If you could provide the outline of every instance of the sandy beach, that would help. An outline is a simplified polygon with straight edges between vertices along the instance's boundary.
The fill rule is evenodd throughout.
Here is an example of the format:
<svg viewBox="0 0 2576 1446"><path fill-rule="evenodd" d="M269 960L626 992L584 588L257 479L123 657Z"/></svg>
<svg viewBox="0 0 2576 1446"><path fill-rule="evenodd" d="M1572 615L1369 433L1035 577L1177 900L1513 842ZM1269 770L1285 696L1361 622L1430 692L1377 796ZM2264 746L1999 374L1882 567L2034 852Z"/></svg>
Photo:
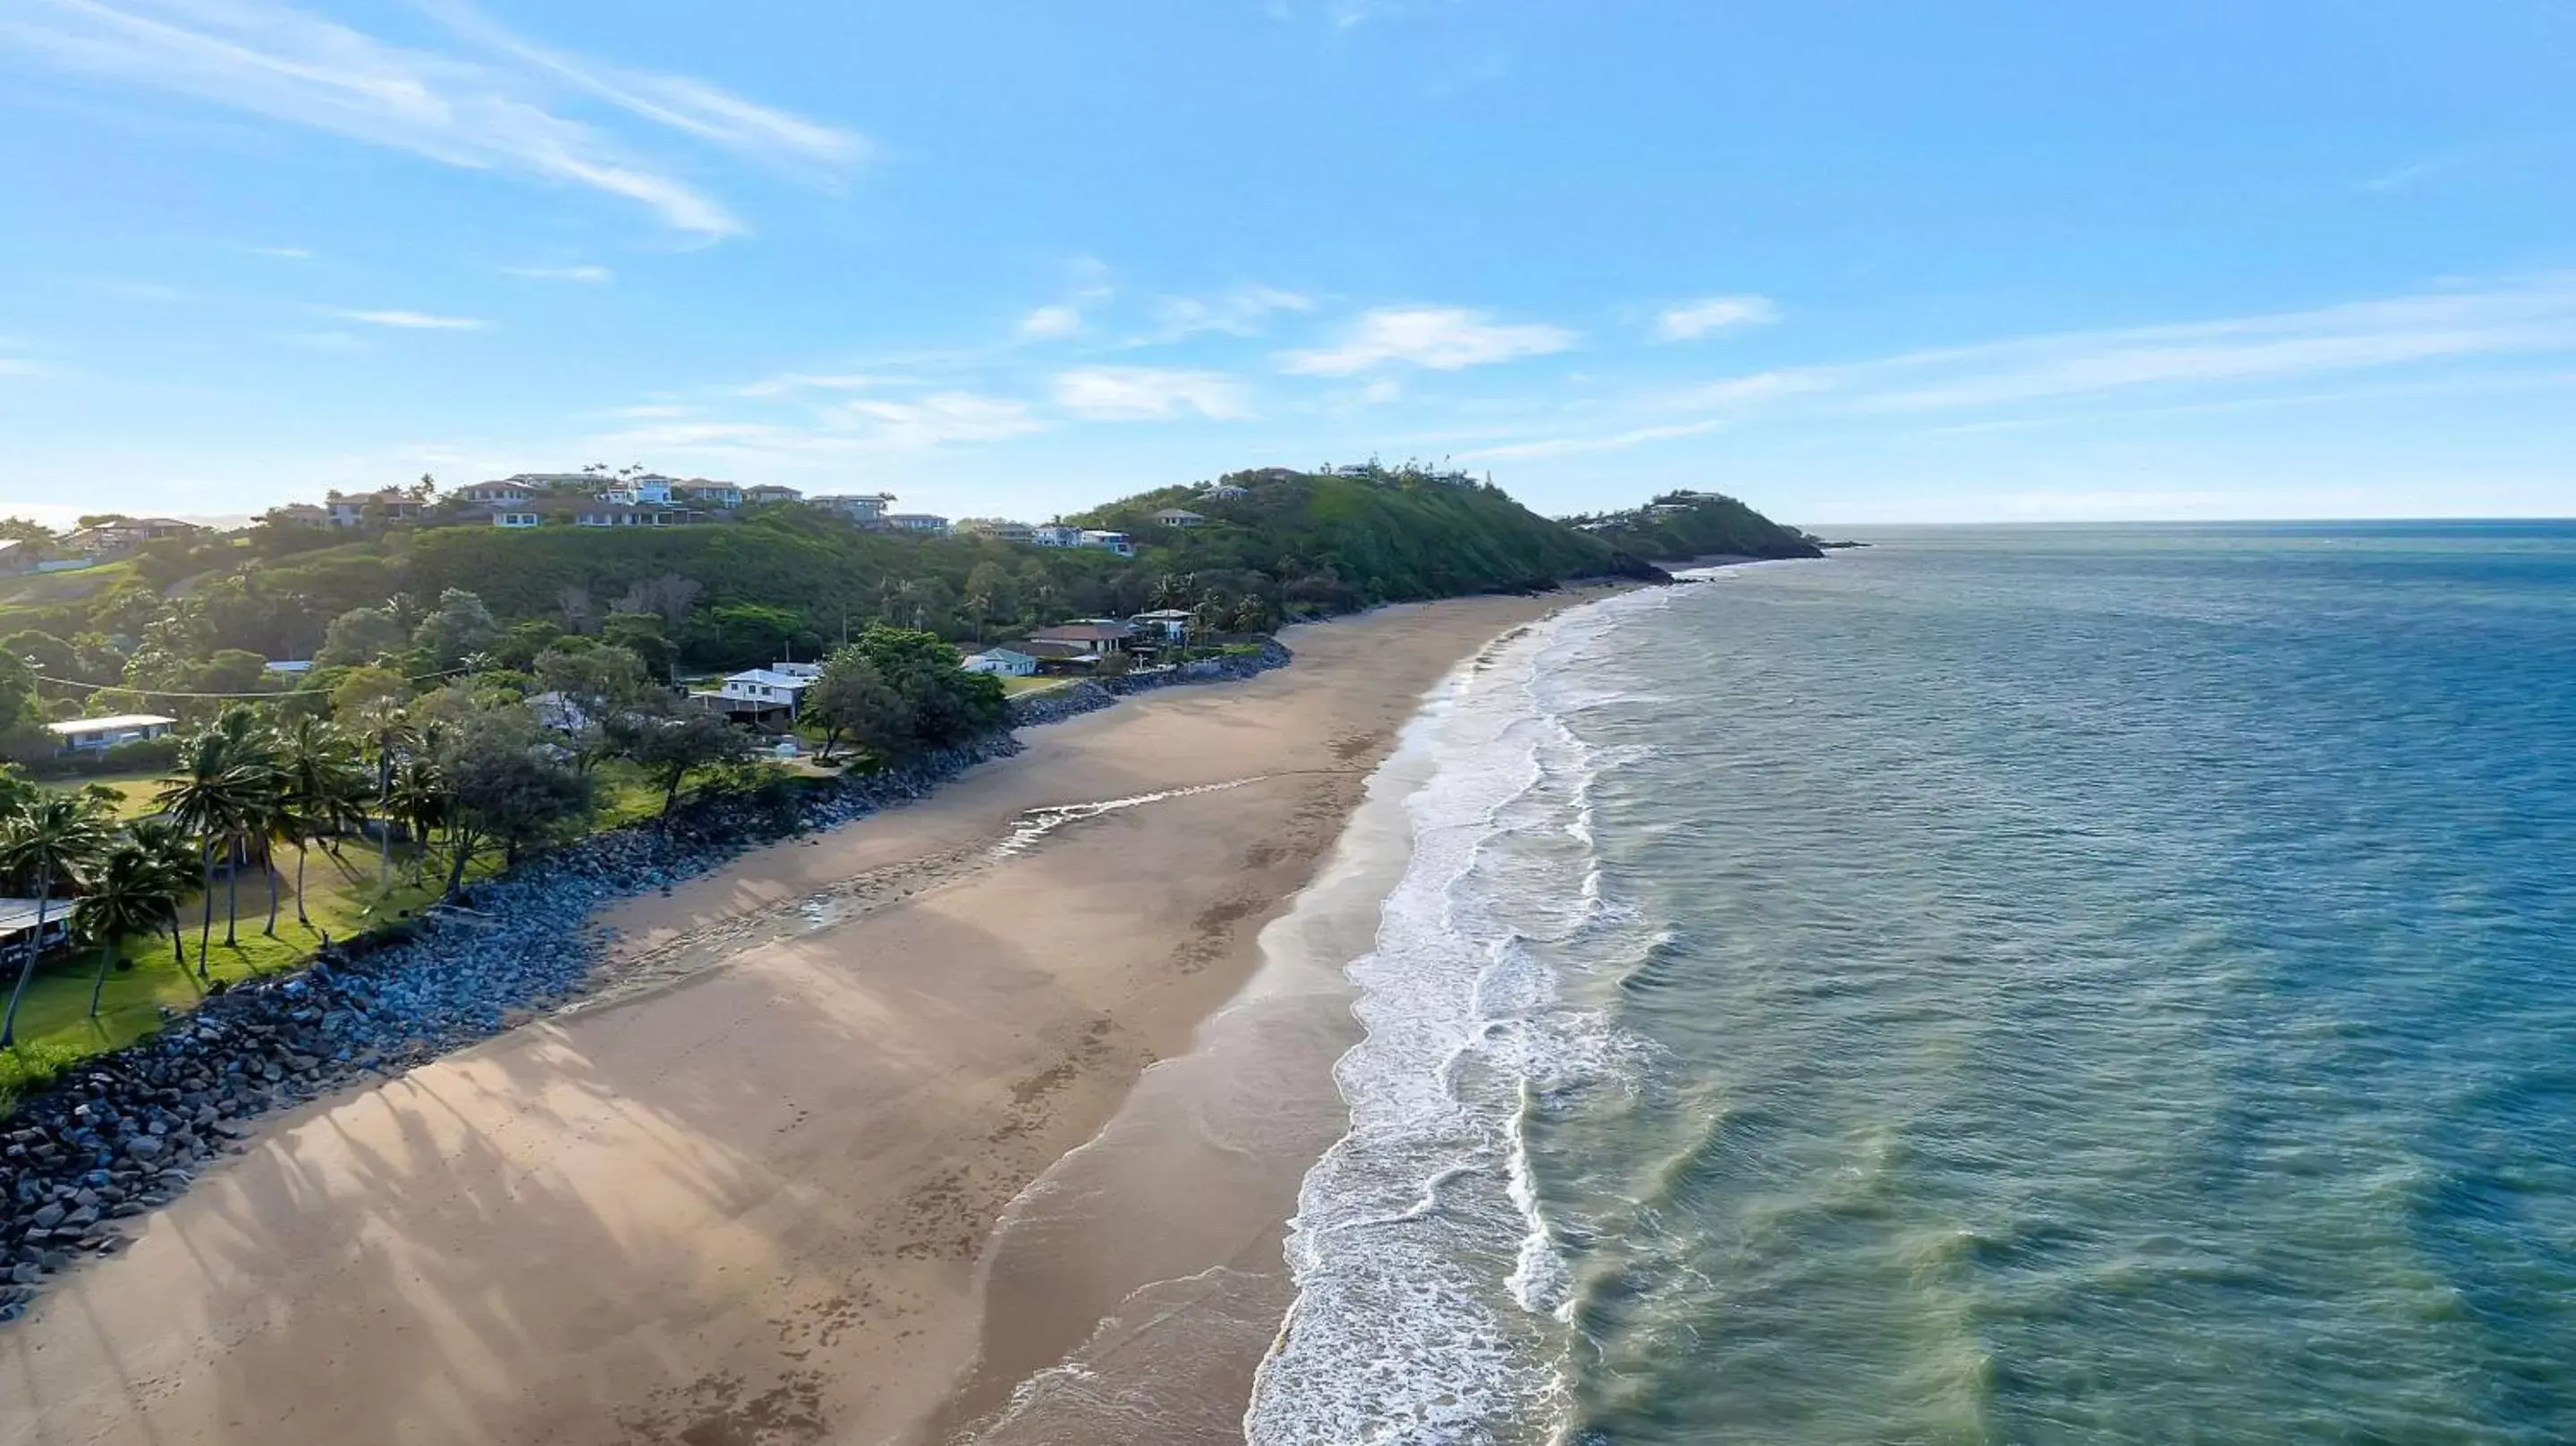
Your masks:
<svg viewBox="0 0 2576 1446"><path fill-rule="evenodd" d="M1034 1269L1025 1244L991 1253L1002 1318L986 1320L986 1245L1014 1197L1114 1120L1149 1064L1190 1054L1202 1023L1253 977L1256 937L1313 875L1420 696L1487 640L1570 599L1467 599L1294 630L1295 666L1240 685L1161 692L1025 736L1029 747L900 812L756 852L705 879L606 912L620 939L598 998L390 1082L284 1118L140 1229L126 1253L72 1274L0 1338L0 1443L750 1443L930 1441L993 1410L1015 1381L1081 1345L1163 1250L1159 1225ZM1161 1188L1204 1203L1180 1256L1272 1253L1302 1160ZM1238 1351L1206 1377L1214 1394L1250 1368ZM1212 1422L1241 1412L1240 1398L1203 1401Z"/></svg>

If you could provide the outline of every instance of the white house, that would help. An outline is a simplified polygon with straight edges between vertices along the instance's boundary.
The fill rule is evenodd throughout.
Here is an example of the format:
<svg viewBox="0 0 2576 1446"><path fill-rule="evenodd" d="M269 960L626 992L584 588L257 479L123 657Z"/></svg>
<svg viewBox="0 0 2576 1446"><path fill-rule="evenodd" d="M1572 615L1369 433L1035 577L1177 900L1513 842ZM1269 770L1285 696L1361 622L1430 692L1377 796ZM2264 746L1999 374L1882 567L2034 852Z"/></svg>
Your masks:
<svg viewBox="0 0 2576 1446"><path fill-rule="evenodd" d="M604 504L580 511L575 517L575 525L597 527L660 526L684 525L699 521L703 515L692 511L619 504Z"/></svg>
<svg viewBox="0 0 2576 1446"><path fill-rule="evenodd" d="M487 505L517 505L530 501L535 494L530 488L515 481L496 481L476 484L460 489L452 495L466 502Z"/></svg>
<svg viewBox="0 0 2576 1446"><path fill-rule="evenodd" d="M800 489L774 484L758 484L742 490L742 500L748 505L762 505L800 501L804 497Z"/></svg>
<svg viewBox="0 0 2576 1446"><path fill-rule="evenodd" d="M47 725L48 731L56 737L60 752L68 754L103 750L118 744L163 736L176 726L176 720L156 715L131 714L72 720Z"/></svg>
<svg viewBox="0 0 2576 1446"><path fill-rule="evenodd" d="M1126 623L1104 618L1057 625L1037 630L1030 635L1031 643L1069 645L1100 654L1122 652L1135 636L1136 630Z"/></svg>
<svg viewBox="0 0 2576 1446"><path fill-rule="evenodd" d="M676 484L675 490L678 495L694 504L732 511L743 504L745 493L735 484L700 480Z"/></svg>
<svg viewBox="0 0 2576 1446"><path fill-rule="evenodd" d="M1130 536L1123 532L1092 529L1082 529L1079 534L1078 546L1107 550L1123 557L1133 557L1136 553Z"/></svg>
<svg viewBox="0 0 2576 1446"><path fill-rule="evenodd" d="M1139 632L1151 631L1158 634L1165 641L1177 643L1186 641L1193 615L1182 609L1159 609L1134 615L1128 621Z"/></svg>
<svg viewBox="0 0 2576 1446"><path fill-rule="evenodd" d="M949 519L940 515L913 513L887 513L880 518L881 525L890 530L925 535L946 535L950 529Z"/></svg>
<svg viewBox="0 0 2576 1446"><path fill-rule="evenodd" d="M1039 660L1034 656L1007 648L995 647L966 657L961 665L966 671L1001 676L1024 677L1036 674Z"/></svg>
<svg viewBox="0 0 2576 1446"><path fill-rule="evenodd" d="M1083 529L1060 524L1039 525L1032 529L1030 540L1039 546L1070 548L1082 545Z"/></svg>
<svg viewBox="0 0 2576 1446"><path fill-rule="evenodd" d="M1182 508L1164 508L1151 514L1153 520L1164 527L1191 528L1199 526L1207 520L1204 515Z"/></svg>
<svg viewBox="0 0 2576 1446"><path fill-rule="evenodd" d="M770 665L768 670L794 677L809 680L817 679L822 675L823 669L821 664L812 662L780 661Z"/></svg>
<svg viewBox="0 0 2576 1446"><path fill-rule="evenodd" d="M497 527L517 529L538 527L543 523L543 514L532 511L518 511L500 510L493 513L492 522Z"/></svg>
<svg viewBox="0 0 2576 1446"><path fill-rule="evenodd" d="M817 678L770 668L756 668L726 676L719 691L719 696L731 703L745 704L754 709L782 708L796 710L805 690L812 686Z"/></svg>

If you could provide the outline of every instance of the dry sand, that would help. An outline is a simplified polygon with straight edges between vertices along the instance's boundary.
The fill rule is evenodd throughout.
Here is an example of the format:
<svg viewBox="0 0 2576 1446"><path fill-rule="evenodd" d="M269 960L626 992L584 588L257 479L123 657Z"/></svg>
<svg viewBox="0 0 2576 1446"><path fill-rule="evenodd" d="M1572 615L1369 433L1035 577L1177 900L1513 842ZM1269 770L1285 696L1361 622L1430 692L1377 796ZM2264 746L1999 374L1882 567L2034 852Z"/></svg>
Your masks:
<svg viewBox="0 0 2576 1446"><path fill-rule="evenodd" d="M289 1118L145 1225L128 1252L74 1273L0 1339L0 1446L34 1443L760 1443L917 1441L973 1370L985 1335L976 1259L1002 1210L1032 1179L1103 1127L1149 1062L1177 1053L1251 973L1255 933L1306 880L1419 696L1484 641L1565 601L1494 598L1394 610L1296 632L1297 665L1241 685L1162 692L1026 735L1030 748L898 813L755 853L705 880L607 911L622 936L617 981L598 1002ZM1012 1349L1040 1360L1087 1330L1086 1306L1022 1321ZM1032 810L1153 795L1156 801L1075 816L1015 848L1010 841Z"/></svg>

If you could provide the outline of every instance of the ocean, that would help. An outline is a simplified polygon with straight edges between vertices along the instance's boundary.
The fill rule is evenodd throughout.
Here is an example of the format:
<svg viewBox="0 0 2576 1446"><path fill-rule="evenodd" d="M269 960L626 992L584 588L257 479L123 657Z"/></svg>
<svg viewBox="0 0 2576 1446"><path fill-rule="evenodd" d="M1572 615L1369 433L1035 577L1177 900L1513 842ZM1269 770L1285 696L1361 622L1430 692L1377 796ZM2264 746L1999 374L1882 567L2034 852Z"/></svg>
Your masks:
<svg viewBox="0 0 2576 1446"><path fill-rule="evenodd" d="M1304 1178L1285 1246L1292 1297L1242 1423L1252 1443L2531 1443L2576 1441L2576 524L2323 525L1888 530L1824 561L1752 565L1571 610L1492 649L1437 699L1405 747L1402 796L1372 804L1405 839L1368 937L1341 954L1363 1036L1334 1071L1348 1129Z"/></svg>

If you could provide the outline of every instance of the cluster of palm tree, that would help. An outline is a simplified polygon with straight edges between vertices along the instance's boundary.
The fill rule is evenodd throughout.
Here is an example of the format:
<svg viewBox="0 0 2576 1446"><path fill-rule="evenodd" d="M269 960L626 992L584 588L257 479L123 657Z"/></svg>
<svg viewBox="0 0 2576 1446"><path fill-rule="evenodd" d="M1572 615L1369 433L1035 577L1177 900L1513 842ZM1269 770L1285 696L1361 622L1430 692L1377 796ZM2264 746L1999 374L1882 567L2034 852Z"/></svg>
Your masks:
<svg viewBox="0 0 2576 1446"><path fill-rule="evenodd" d="M12 1044L18 1010L41 950L58 891L73 891L70 926L100 949L89 1009L94 1017L120 941L140 935L170 933L176 962L187 966L180 905L192 889L203 899L195 976L206 983L217 870L225 872L228 948L237 942L239 870L255 862L263 866L269 897L265 933L274 936L281 903L272 849L281 842L297 849L295 888L298 921L311 927L304 903L305 866L314 843L331 844L363 823L371 795L386 803L399 796L392 784L378 790L354 740L327 720L306 717L280 730L249 709L236 707L184 741L177 769L154 798L158 815L117 824L107 791L47 792L15 778L0 800L0 872L33 891L37 917L16 953L17 975L0 1026L0 1048ZM406 738L393 736L383 776L389 777Z"/></svg>

